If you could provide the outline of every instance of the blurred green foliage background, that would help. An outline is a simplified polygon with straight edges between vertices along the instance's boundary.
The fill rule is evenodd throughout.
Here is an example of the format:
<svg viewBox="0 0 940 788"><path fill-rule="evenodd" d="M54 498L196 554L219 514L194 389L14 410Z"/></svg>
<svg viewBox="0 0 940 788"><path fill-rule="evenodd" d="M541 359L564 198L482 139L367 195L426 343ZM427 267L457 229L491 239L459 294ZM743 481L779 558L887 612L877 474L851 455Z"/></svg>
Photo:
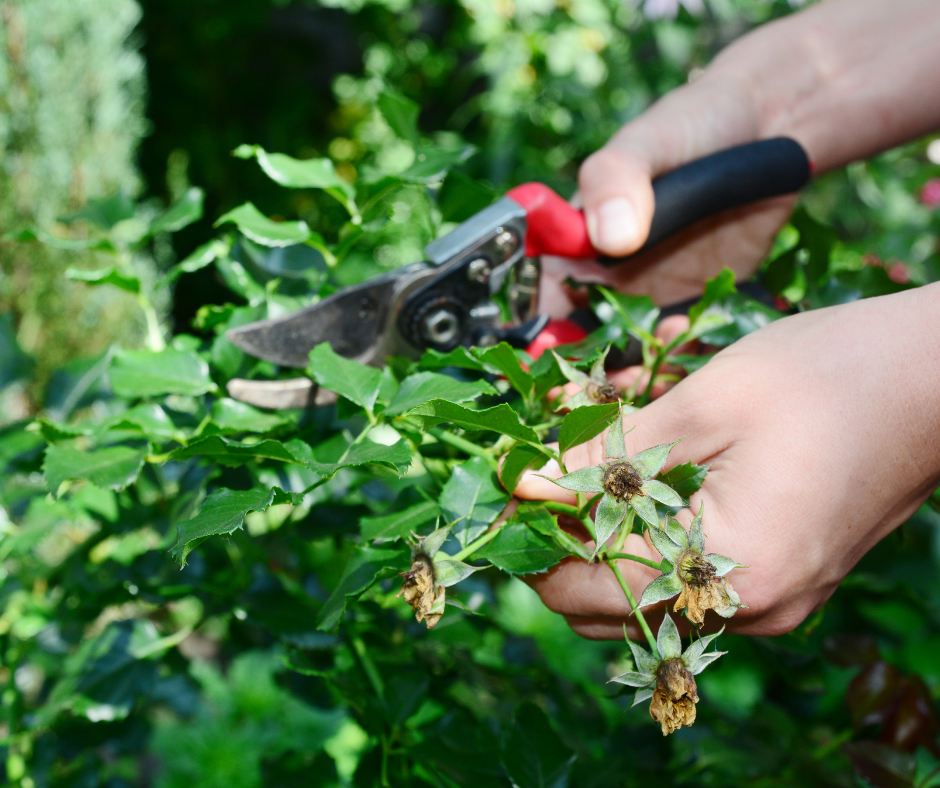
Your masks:
<svg viewBox="0 0 940 788"><path fill-rule="evenodd" d="M65 501L47 499L38 469L39 437L22 426L43 408L66 418L64 402L106 410L115 404L89 371L115 341L127 349L147 342L148 322L132 293L68 280L66 267L96 269L113 261L90 242L103 229L120 242L197 186L205 192L203 218L179 231L121 247L121 261L151 295L156 278L215 235L212 219L249 199L269 216L303 220L334 243L347 216L336 201L321 192L282 189L231 151L244 142L303 158L328 156L349 181L407 171L422 150L392 130L375 105L387 86L418 103L421 133L440 150L475 149L442 185L412 182L370 195L372 218L362 224L366 240L346 258L335 285L416 260L433 235L515 183L538 179L570 195L580 161L659 95L693 77L721 47L754 26L795 10L786 0L645 0L272 1L268 0L3 0L0 4L0 231L37 226L59 240L45 245L0 241L0 452L5 469L0 514L1 743L8 782L31 788L42 786L208 786L377 785L389 729L400 737L392 756L392 784L507 786L500 764L527 750L547 773L524 786L715 785L934 785L938 761L936 701L940 692L940 516L930 506L868 556L821 613L789 636L772 640L728 639L729 656L702 678L700 723L667 741L602 684L624 656L620 645L582 642L519 581L475 585L485 617L459 616L430 634L407 626L384 589L372 593L341 636L316 632L290 581L299 576L314 607L337 582L358 517L403 492L357 476L344 497L319 501L316 516L284 530L274 514L259 515L230 544L197 554L181 575L161 548L175 516L195 502L183 494L193 479L144 478L133 494L136 521L121 521L114 495L93 490ZM814 182L780 248L800 232L825 248L826 270L861 272L838 292L865 292L871 271L919 284L940 279L940 219L923 188L940 174L940 157L922 140ZM156 299L156 320L203 338L238 311L247 320L270 276L231 296L235 273L208 266L183 278L171 300ZM16 728L78 674L87 693L119 697L134 712L116 720L70 706L28 745ZM822 298L807 280L806 248L768 263L768 281L793 302ZM119 661L189 626L197 630L154 661ZM360 669L367 646L389 683L381 705ZM270 299L280 309L301 302L307 281L287 282ZM211 361L230 375L242 363L216 341Z"/></svg>

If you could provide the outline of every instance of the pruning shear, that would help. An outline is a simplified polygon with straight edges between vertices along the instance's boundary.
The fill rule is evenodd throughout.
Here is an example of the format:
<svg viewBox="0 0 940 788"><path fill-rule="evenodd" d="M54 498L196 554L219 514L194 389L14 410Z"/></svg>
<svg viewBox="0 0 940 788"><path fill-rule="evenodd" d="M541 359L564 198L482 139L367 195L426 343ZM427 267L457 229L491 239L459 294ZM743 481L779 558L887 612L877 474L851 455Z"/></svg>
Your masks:
<svg viewBox="0 0 940 788"><path fill-rule="evenodd" d="M510 190L506 196L484 209L426 247L427 261L407 265L361 284L342 289L319 302L282 317L259 321L230 329L225 336L246 353L285 367L306 368L310 350L326 341L336 353L364 364L381 367L388 356L397 355L417 359L429 348L446 353L460 346L489 346L504 341L517 348L529 348L550 323L547 316L537 314L541 254L597 260L608 267L629 259L601 257L590 243L583 214L542 183L527 183ZM730 208L800 190L810 179L812 168L806 152L795 140L779 137L733 147L682 166L654 180L655 208L650 235L640 253L697 221ZM232 379L227 392L234 398L259 407L277 409L332 404L337 396L306 377L271 381Z"/></svg>

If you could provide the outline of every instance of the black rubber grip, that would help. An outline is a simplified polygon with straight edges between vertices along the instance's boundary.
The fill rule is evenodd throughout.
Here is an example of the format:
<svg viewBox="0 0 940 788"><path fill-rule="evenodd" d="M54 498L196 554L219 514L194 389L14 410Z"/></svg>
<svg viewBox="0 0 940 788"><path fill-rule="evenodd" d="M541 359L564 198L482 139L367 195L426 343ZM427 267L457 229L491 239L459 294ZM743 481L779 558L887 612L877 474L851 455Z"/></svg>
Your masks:
<svg viewBox="0 0 940 788"><path fill-rule="evenodd" d="M649 238L640 251L645 251L695 222L734 207L798 191L809 181L811 170L809 158L800 144L793 139L781 137L746 144L724 150L682 166L654 180L655 207ZM630 257L601 257L598 261L607 266L619 264Z"/></svg>

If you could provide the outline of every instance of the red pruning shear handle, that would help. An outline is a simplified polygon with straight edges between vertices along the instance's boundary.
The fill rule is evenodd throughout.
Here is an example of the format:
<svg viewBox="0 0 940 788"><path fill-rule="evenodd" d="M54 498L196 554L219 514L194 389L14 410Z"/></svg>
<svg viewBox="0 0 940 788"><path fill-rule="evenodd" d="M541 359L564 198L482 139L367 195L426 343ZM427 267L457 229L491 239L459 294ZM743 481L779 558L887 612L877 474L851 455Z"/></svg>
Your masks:
<svg viewBox="0 0 940 788"><path fill-rule="evenodd" d="M653 180L655 208L648 240L638 253L646 250L697 221L731 208L798 191L808 182L813 168L804 149L793 139L780 137L737 146L694 161ZM506 195L525 208L528 227L525 242L527 256L554 255L575 258L596 258L604 265L615 265L627 259L606 257L597 253L589 239L583 213L572 206L548 187L539 183L527 183L510 190Z"/></svg>

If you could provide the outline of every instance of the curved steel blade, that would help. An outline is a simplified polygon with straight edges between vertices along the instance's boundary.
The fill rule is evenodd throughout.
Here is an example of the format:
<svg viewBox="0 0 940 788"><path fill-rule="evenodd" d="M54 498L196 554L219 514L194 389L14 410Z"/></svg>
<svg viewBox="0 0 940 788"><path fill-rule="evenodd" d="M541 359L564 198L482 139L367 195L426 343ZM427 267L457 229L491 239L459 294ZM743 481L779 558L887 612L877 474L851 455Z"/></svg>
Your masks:
<svg viewBox="0 0 940 788"><path fill-rule="evenodd" d="M334 404L338 398L334 392L319 388L311 379L303 377L286 380L265 381L261 380L231 379L227 385L228 394L233 398L257 407L272 409L283 409L304 408Z"/></svg>
<svg viewBox="0 0 940 788"><path fill-rule="evenodd" d="M417 263L363 283L345 288L315 304L282 317L258 321L228 330L225 335L234 344L250 355L284 366L303 368L307 366L309 353L317 344L327 341L336 353L365 364L382 363L387 346L397 346L396 338L386 336L393 322L390 318L397 307L397 298L412 282L430 274L434 270L425 263Z"/></svg>

